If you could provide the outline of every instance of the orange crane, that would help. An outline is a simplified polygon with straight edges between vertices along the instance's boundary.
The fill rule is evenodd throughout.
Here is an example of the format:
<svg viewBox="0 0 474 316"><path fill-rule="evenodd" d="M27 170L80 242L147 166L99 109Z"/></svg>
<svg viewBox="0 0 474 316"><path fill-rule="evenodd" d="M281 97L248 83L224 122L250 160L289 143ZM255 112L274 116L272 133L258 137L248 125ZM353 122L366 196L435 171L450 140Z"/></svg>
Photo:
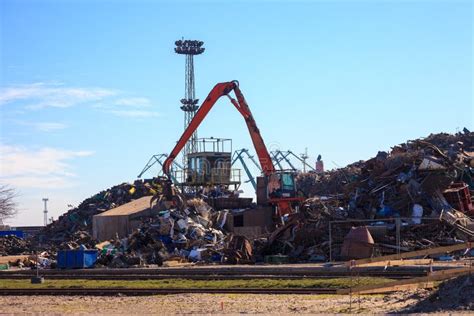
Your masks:
<svg viewBox="0 0 474 316"><path fill-rule="evenodd" d="M170 168L174 160L217 101L221 96L227 96L235 107L244 118L260 163L265 183L266 184L259 189L267 191L263 193L267 196L268 202L276 207L278 217L293 212L293 205L298 205L303 200L297 194L294 176L294 172L284 171L277 171L273 164L272 160L248 105L239 87L238 81L234 81L219 83L214 86L175 146L163 164L163 173L171 180ZM237 100L228 94L233 91ZM257 189L257 196L259 195L258 188ZM172 192L168 188L167 192Z"/></svg>

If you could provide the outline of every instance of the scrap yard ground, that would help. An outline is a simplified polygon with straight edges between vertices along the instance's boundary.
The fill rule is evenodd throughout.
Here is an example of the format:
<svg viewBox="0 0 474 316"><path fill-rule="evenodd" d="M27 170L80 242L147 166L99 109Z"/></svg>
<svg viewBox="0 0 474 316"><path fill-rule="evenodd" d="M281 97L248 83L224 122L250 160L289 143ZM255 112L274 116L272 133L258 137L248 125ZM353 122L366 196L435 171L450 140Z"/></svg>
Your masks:
<svg viewBox="0 0 474 316"><path fill-rule="evenodd" d="M472 267L470 260L455 262L435 263L431 266L372 266L353 271L352 276L340 277L330 276L347 269L342 263L329 268L322 265L306 264L264 266L194 266L159 268L130 269L46 270L41 273L45 276L45 282L39 285L31 284L29 278L35 272L31 270L4 271L0 273L1 290L14 289L53 290L54 295L23 295L17 296L7 292L0 296L1 313L7 314L20 313L47 313L130 314L172 314L176 313L219 314L250 313L281 314L376 313L470 313L474 308L474 278L469 274L440 283L435 281L430 288L420 288L407 291L393 289L389 292L369 295L346 291L342 294L336 294L335 290L352 288L355 292L361 286L381 286L393 282L408 282L414 271L434 275ZM390 278L361 276L398 270L399 275L409 277L395 280ZM132 289L151 289L162 290L159 296L128 292ZM218 279L223 276L236 277L235 273L240 273L242 278L228 279ZM153 275L166 276L170 279L150 280ZM191 280L192 273L196 276L206 276L205 279ZM251 289L251 293L238 293L238 289ZM131 279L124 280L116 275L130 275ZM315 291L313 294L301 294L301 290ZM104 276L116 276L116 279L100 279ZM175 289L183 289L185 293L176 293ZM80 278L67 279L69 274ZM276 293L278 289L290 291ZM218 290L208 294L209 289ZM53 278L62 275L60 279ZM106 289L113 289L112 293Z"/></svg>
<svg viewBox="0 0 474 316"><path fill-rule="evenodd" d="M0 296L0 304L3 313L9 314L18 313L43 313L48 314L57 313L118 314L200 314L234 314L238 313L253 314L320 314L343 313L407 313L411 312L422 313L456 314L469 313L474 307L472 302L466 305L459 305L460 298L456 298L449 303L432 300L436 295L431 291L421 290L407 292L403 291L386 295L337 296L333 295L270 295L266 294L254 295L230 294L192 294L164 295L140 297L110 297L106 298L94 296L26 296L10 297Z"/></svg>
<svg viewBox="0 0 474 316"><path fill-rule="evenodd" d="M342 313L350 311L349 298L323 295L268 295L210 294L180 294L146 297L110 297L106 299L102 297L40 296L18 297L0 297L0 303L3 313L61 313L116 314L168 314L175 313L186 314L190 313L203 314L225 314L246 313L285 314L292 313L315 314ZM352 312L366 312L380 313L401 310L418 301L418 297L426 297L426 291L421 291L415 294L409 293L398 293L386 296L382 295L361 296L359 308L358 300L352 303Z"/></svg>

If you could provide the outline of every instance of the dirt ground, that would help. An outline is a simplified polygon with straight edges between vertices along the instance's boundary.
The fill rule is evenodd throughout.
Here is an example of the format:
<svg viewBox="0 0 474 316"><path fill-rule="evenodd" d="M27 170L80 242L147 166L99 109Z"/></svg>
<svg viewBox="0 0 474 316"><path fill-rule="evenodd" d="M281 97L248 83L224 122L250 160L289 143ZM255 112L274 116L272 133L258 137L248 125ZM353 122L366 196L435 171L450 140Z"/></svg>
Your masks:
<svg viewBox="0 0 474 316"><path fill-rule="evenodd" d="M403 292L387 295L375 295L357 296L352 296L352 306L348 296L322 295L267 295L207 294L187 294L162 296L126 297L36 296L24 297L0 297L0 315L21 313L48 314L62 314L66 313L87 314L160 314L235 314L239 313L252 314L315 314L346 313L372 313L407 312L410 307L427 298L431 293L422 289L415 292ZM445 310L440 312L449 313Z"/></svg>

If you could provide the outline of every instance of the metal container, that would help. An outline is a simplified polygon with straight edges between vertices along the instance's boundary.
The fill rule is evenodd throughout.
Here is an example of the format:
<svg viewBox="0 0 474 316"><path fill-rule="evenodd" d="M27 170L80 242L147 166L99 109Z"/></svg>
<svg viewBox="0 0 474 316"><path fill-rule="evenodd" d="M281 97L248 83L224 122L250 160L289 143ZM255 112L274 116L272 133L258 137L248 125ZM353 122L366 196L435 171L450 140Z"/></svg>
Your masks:
<svg viewBox="0 0 474 316"><path fill-rule="evenodd" d="M23 238L24 236L24 232L20 230L8 230L6 231L0 231L0 237L10 236L11 235L15 236L19 238Z"/></svg>
<svg viewBox="0 0 474 316"><path fill-rule="evenodd" d="M76 269L89 268L93 267L97 259L98 254L97 250L59 250L57 257L57 267L61 269Z"/></svg>

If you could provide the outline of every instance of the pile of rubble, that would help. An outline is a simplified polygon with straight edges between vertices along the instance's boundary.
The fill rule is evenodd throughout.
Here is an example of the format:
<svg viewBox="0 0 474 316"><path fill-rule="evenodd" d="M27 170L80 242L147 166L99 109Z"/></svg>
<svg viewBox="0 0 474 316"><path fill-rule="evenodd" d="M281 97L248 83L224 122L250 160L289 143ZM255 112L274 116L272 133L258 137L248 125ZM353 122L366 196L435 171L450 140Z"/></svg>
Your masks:
<svg viewBox="0 0 474 316"><path fill-rule="evenodd" d="M40 233L35 236L35 245L41 248L45 246L56 249L75 249L81 244L88 246L95 246L95 241L91 238L92 228L92 217L106 211L144 196L154 195L162 190L160 184L154 179L148 179L146 180L136 180L133 184L123 183L106 190L102 191L83 201L80 205L69 210L52 223L46 226Z"/></svg>
<svg viewBox="0 0 474 316"><path fill-rule="evenodd" d="M239 236L235 237L225 232L225 227L228 218L229 210L216 211L201 199L188 199L185 204L178 207L171 207L165 202L160 202L153 206L156 215L143 217L139 226L134 232L123 238L117 237L104 242L99 242L92 237L92 217L108 210L145 196L155 195L162 190L157 181L152 180L136 181L132 184L122 184L101 192L85 200L76 208L71 209L32 238L25 240L13 236L6 238L0 238L0 255L30 254L37 250L43 252L42 257L54 257L59 250L88 249L98 249L99 253L98 260L99 265L110 267L123 267L140 266L154 264L161 265L164 261L193 262L250 262L252 254L252 249L248 240Z"/></svg>
<svg viewBox="0 0 474 316"><path fill-rule="evenodd" d="M307 197L318 196L327 196L342 194L352 202L352 209L361 208L369 212L378 207L382 202L404 213L409 209L405 206L414 199L423 198L420 190L430 193L436 190L444 190L453 181L457 180L467 183L473 188L474 184L472 169L474 165L473 161L474 149L474 133L465 129L464 132L453 135L444 133L431 135L424 139L415 140L393 147L390 153L380 152L373 158L366 161L361 161L351 164L344 168L328 171L321 175L313 173L301 174L298 179L298 187Z"/></svg>
<svg viewBox="0 0 474 316"><path fill-rule="evenodd" d="M458 196L463 187L467 191L474 189L474 133L465 129L462 133L452 135L443 133L431 135L424 139L415 140L393 147L390 152L380 152L373 158L366 161L360 161L343 168L326 172L322 174L310 173L298 175L298 187L305 195L314 197L307 200L302 209L302 214L275 233L271 252L279 252L300 258L307 253L306 258L329 256L329 242L334 246L332 250L337 257L345 237L352 226L366 225L376 243L382 246L381 253L389 253L399 250L405 251L454 243L473 237L473 223L466 215L474 215L471 201L459 199L450 200L449 191L454 191ZM396 234L395 222L385 219L402 218L400 230L401 243L395 246ZM331 225L331 240L329 240L329 221L346 221ZM365 224L358 220L380 220ZM462 210L464 214L456 210ZM444 221L440 222L440 216Z"/></svg>
<svg viewBox="0 0 474 316"><path fill-rule="evenodd" d="M126 238L118 238L100 243L95 247L100 250L101 256L98 263L110 267L125 267L148 264L156 264L161 265L165 260L188 261L195 262L199 261L214 262L221 262L227 260L224 253L227 248L227 240L223 228L226 222L228 211L216 211L200 199L192 199L187 201L187 205L182 208L163 209L155 216L144 219L140 227Z"/></svg>
<svg viewBox="0 0 474 316"><path fill-rule="evenodd" d="M178 205L160 201L153 207L152 215L143 216L137 230L125 237L117 237L100 243L91 237L93 216L142 197L156 195L163 191L158 179L138 180L131 184L122 184L101 192L86 200L43 229L34 239L36 249L47 250L51 256L59 249L75 249L82 247L99 250L98 264L109 267L125 267L155 264L161 265L164 261L195 262L244 263L262 261L267 256L276 255L283 256L291 261L325 261L329 259L346 259L354 256L343 249L362 249L361 253L370 248L371 254L388 254L456 243L474 237L474 223L466 215L474 215L474 210L470 198L462 199L461 195L469 196L469 192L474 188L474 133L465 129L461 134L433 134L424 139L415 140L393 147L390 152L380 152L373 158L366 161L360 161L343 168L318 174L312 173L300 174L298 178L299 189L309 197L300 208L300 212L290 216L272 233L253 240L230 234L226 225L231 214L229 210L215 210L200 199L192 199ZM17 246L18 240L0 239L0 254L16 254L35 249L21 244ZM361 226L354 230L352 226Z"/></svg>
<svg viewBox="0 0 474 316"><path fill-rule="evenodd" d="M18 237L14 235L4 236L0 237L0 256L17 255L27 254L31 253L31 246L29 241Z"/></svg>

